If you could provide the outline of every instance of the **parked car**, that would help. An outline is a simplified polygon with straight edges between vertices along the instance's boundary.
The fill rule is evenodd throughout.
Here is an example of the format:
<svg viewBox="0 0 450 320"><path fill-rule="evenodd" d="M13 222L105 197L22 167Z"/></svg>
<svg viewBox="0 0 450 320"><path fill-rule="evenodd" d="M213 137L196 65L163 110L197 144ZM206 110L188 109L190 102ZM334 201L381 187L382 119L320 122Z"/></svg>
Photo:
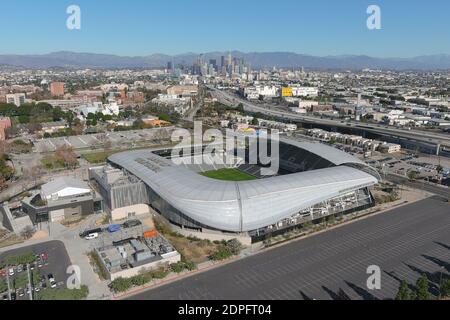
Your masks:
<svg viewBox="0 0 450 320"><path fill-rule="evenodd" d="M41 287L42 289L46 289L47 287L46 279L44 275L42 275L41 278Z"/></svg>
<svg viewBox="0 0 450 320"><path fill-rule="evenodd" d="M87 230L83 232L82 232L78 235L82 238L84 238L90 234L96 233L101 234L103 231L104 230L100 228L96 228L98 229Z"/></svg>
<svg viewBox="0 0 450 320"><path fill-rule="evenodd" d="M88 235L84 238L87 240L93 240L98 238L99 236L99 234L97 233L93 233Z"/></svg>
<svg viewBox="0 0 450 320"><path fill-rule="evenodd" d="M18 266L17 267L17 273L21 273L23 271L23 267L24 266L20 265Z"/></svg>
<svg viewBox="0 0 450 320"><path fill-rule="evenodd" d="M18 295L19 297L23 297L25 294L25 290L23 289L19 289L18 291Z"/></svg>
<svg viewBox="0 0 450 320"><path fill-rule="evenodd" d="M15 273L14 268L9 268L9 276L13 276Z"/></svg>
<svg viewBox="0 0 450 320"><path fill-rule="evenodd" d="M53 274L48 274L47 277L49 281L51 288L56 288L57 284L53 276Z"/></svg>
<svg viewBox="0 0 450 320"><path fill-rule="evenodd" d="M124 222L123 225L124 228L130 228L142 225L142 222L138 220L131 220Z"/></svg>
<svg viewBox="0 0 450 320"><path fill-rule="evenodd" d="M121 230L121 225L116 224L114 225L110 225L107 229L109 233L113 233L117 232Z"/></svg>
<svg viewBox="0 0 450 320"><path fill-rule="evenodd" d="M17 293L13 292L11 294L11 300L16 300L16 294Z"/></svg>

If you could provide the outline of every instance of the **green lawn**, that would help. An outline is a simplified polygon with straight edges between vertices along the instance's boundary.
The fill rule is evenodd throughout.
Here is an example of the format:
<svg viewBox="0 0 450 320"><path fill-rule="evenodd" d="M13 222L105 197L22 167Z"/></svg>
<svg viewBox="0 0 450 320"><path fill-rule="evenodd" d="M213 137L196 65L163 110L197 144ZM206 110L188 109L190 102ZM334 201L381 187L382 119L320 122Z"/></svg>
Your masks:
<svg viewBox="0 0 450 320"><path fill-rule="evenodd" d="M257 178L255 177L238 170L239 169L219 169L221 170L210 171L202 173L200 174L206 177L219 180L230 181L241 181L256 180Z"/></svg>
<svg viewBox="0 0 450 320"><path fill-rule="evenodd" d="M105 163L108 157L112 155L114 152L110 151L112 152L103 152L91 153L87 153L82 155L84 159L88 161L89 163L94 164Z"/></svg>

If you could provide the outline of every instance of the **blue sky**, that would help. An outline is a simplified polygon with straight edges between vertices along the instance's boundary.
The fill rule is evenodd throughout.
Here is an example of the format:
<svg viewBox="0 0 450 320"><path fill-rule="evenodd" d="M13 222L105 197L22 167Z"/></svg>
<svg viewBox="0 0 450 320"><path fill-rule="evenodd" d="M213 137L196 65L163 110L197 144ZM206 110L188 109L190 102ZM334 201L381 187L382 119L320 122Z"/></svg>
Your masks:
<svg viewBox="0 0 450 320"><path fill-rule="evenodd" d="M0 54L39 54L64 50L81 52L108 53L122 55L146 55L154 53L177 54L181 53L238 50L247 52L258 51L286 51L316 55L363 54L380 57L407 57L432 54L450 54L450 0L285 0L281 1L257 0L124 0L1 0L0 7ZM366 26L366 8L372 4L380 5L382 14L382 30L369 31ZM66 8L73 3L81 7L81 31L71 31L66 28Z"/></svg>

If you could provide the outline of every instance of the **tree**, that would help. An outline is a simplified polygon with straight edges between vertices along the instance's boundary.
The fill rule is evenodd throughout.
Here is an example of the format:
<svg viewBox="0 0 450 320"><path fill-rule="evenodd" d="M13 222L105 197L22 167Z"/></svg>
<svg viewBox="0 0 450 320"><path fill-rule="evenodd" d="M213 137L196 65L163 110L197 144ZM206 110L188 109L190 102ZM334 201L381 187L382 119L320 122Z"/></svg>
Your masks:
<svg viewBox="0 0 450 320"><path fill-rule="evenodd" d="M68 167L75 167L78 163L76 154L74 152L72 147L65 145L61 145L63 146L58 147L55 152L55 157L54 157L56 161L57 162L63 166Z"/></svg>
<svg viewBox="0 0 450 320"><path fill-rule="evenodd" d="M18 118L19 123L22 124L26 124L30 122L30 117L27 115L20 115Z"/></svg>
<svg viewBox="0 0 450 320"><path fill-rule="evenodd" d="M412 296L412 293L407 284L405 280L402 280L397 294L395 299L398 300L411 300Z"/></svg>
<svg viewBox="0 0 450 320"><path fill-rule="evenodd" d="M440 287L440 296L443 298L450 298L450 279L447 279L443 281Z"/></svg>
<svg viewBox="0 0 450 320"><path fill-rule="evenodd" d="M27 240L31 238L32 238L35 233L35 231L33 227L29 226L27 226L22 232L21 234L23 238Z"/></svg>
<svg viewBox="0 0 450 320"><path fill-rule="evenodd" d="M428 278L424 275L418 279L416 283L416 300L429 300L430 298L429 287L429 283Z"/></svg>
<svg viewBox="0 0 450 320"><path fill-rule="evenodd" d="M5 177L1 174L0 175L0 191L1 191L7 187L7 185Z"/></svg>
<svg viewBox="0 0 450 320"><path fill-rule="evenodd" d="M34 134L39 131L42 130L42 125L38 123L33 120L27 126L27 128L30 134Z"/></svg>
<svg viewBox="0 0 450 320"><path fill-rule="evenodd" d="M239 255L242 249L242 245L237 239L233 239L227 242L227 246L230 250L233 255Z"/></svg>
<svg viewBox="0 0 450 320"><path fill-rule="evenodd" d="M15 137L19 135L20 131L16 126L12 126L12 127L6 129L5 132L7 138L10 139Z"/></svg>
<svg viewBox="0 0 450 320"><path fill-rule="evenodd" d="M96 136L97 140L99 140L103 146L104 152L108 152L110 151L112 147L112 143L108 136L105 134L103 133Z"/></svg>
<svg viewBox="0 0 450 320"><path fill-rule="evenodd" d="M64 114L64 117L67 122L69 125L69 127L71 127L75 119L75 117L73 113L72 112L68 112Z"/></svg>
<svg viewBox="0 0 450 320"><path fill-rule="evenodd" d="M409 180L414 181L417 179L417 172L415 171L409 171L407 175Z"/></svg>
<svg viewBox="0 0 450 320"><path fill-rule="evenodd" d="M129 279L124 278L120 277L111 282L109 286L114 292L124 292L130 290L133 285L132 281Z"/></svg>

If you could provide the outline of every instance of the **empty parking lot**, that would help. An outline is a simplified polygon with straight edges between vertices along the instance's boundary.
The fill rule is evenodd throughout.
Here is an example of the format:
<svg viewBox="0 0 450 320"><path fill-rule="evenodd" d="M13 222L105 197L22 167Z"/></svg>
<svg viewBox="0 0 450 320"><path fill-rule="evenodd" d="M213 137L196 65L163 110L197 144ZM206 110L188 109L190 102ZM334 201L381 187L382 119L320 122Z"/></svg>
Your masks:
<svg viewBox="0 0 450 320"><path fill-rule="evenodd" d="M61 146L68 146L72 147L76 150L94 148L101 148L104 142L102 139L106 136L113 146L121 146L146 141L150 141L155 138L155 132L168 130L169 132L173 129L172 127L162 128L163 129L158 128L150 129L116 132L110 132L105 135L101 134L83 135L79 136L61 137L43 139L35 143L35 148L37 152L50 152L54 151Z"/></svg>
<svg viewBox="0 0 450 320"><path fill-rule="evenodd" d="M216 299L249 299L253 300L288 299L393 299L398 289L399 281L406 279L411 285L424 273L431 279L430 288L433 293L438 294L436 284L440 282L441 272L444 276L450 273L450 204L433 199L427 199L422 201L395 209L387 213L381 214L302 240L294 242L201 274L134 296L129 299L166 299L189 300ZM369 265L377 265L382 269L381 290L367 290L366 283L368 276L366 272Z"/></svg>

